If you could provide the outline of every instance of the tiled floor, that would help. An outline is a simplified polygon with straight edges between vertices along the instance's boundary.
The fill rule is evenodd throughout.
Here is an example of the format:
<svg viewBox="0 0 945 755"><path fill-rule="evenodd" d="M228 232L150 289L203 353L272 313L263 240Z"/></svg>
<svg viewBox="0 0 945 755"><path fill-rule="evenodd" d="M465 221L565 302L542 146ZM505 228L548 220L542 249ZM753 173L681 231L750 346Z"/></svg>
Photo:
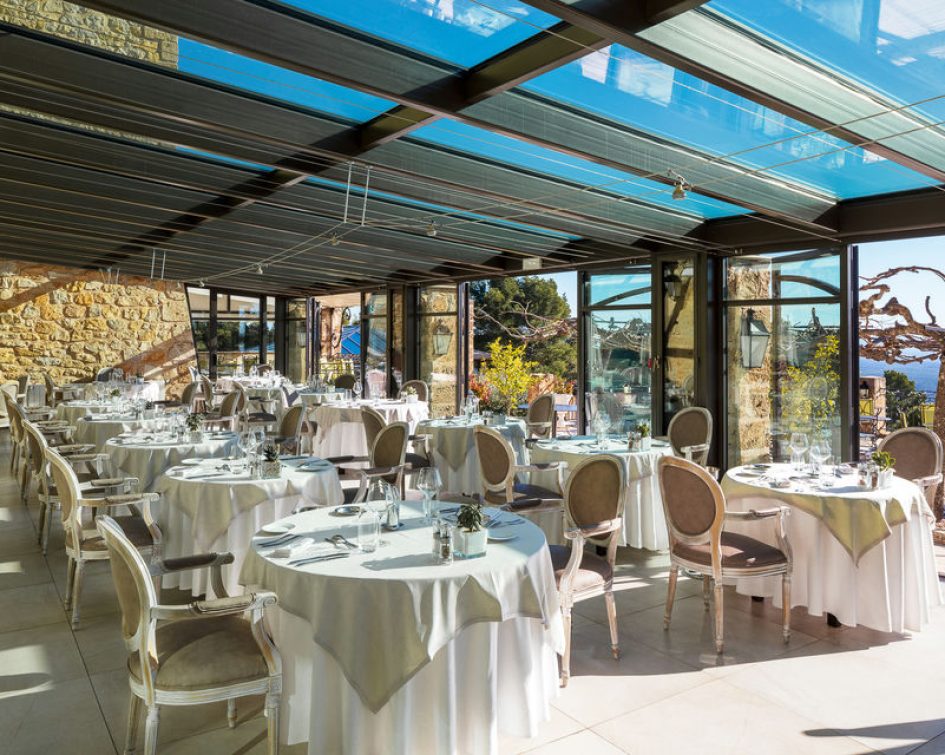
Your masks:
<svg viewBox="0 0 945 755"><path fill-rule="evenodd" d="M726 754L886 753L924 755L945 751L945 610L938 610L928 630L913 636L885 635L863 629L830 629L823 620L795 610L793 638L787 647L780 640L779 616L768 606L727 594L727 651L721 659L714 653L709 615L703 611L700 583L681 580L671 632L661 629L667 558L637 553L627 553L620 568L618 606L623 657L616 663L610 655L602 600L580 604L574 625L573 678L554 704L554 715L535 740L501 742L501 752L667 755L674 753ZM122 750L128 696L123 647L118 628L117 608L106 563L91 566L83 593L83 625L71 632L61 605L65 568L61 532L58 528L45 559L35 544L36 506L23 507L14 483L6 473L6 448L0 450L0 753L12 755L104 755ZM261 700L241 703L239 726L227 729L224 705L166 709L161 717L160 753L256 755L265 751ZM282 749L296 755L304 746Z"/></svg>

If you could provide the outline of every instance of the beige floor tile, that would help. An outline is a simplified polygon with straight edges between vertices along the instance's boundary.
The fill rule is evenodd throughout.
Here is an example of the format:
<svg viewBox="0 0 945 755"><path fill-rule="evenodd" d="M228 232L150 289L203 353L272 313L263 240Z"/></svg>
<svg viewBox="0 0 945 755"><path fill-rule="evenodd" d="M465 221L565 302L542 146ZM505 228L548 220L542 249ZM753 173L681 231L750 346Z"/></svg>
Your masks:
<svg viewBox="0 0 945 755"><path fill-rule="evenodd" d="M4 632L55 623L64 621L65 616L58 592L52 582L15 588L0 591L0 632Z"/></svg>
<svg viewBox="0 0 945 755"><path fill-rule="evenodd" d="M542 725L538 736L530 738L499 736L499 755L515 755L535 748L561 738L578 732L586 728L553 706L549 720ZM568 693L568 689L562 690L562 696Z"/></svg>
<svg viewBox="0 0 945 755"><path fill-rule="evenodd" d="M101 716L96 699L88 679L84 677L3 700L0 704L0 750L17 755L52 755L61 753L71 755L106 755L116 752Z"/></svg>
<svg viewBox="0 0 945 755"><path fill-rule="evenodd" d="M7 589L51 582L52 578L46 562L41 553L25 553L18 555L12 555L0 552L0 591Z"/></svg>
<svg viewBox="0 0 945 755"><path fill-rule="evenodd" d="M32 526L34 521L33 510L36 507L28 507L21 505L4 505L0 500L0 528L28 525ZM0 465L2 465L2 457L0 457Z"/></svg>
<svg viewBox="0 0 945 755"><path fill-rule="evenodd" d="M27 554L38 553L36 530L31 523L20 523L18 524L4 525L0 526L0 553L5 557Z"/></svg>
<svg viewBox="0 0 945 755"><path fill-rule="evenodd" d="M80 628L73 634L82 658L90 674L126 668L127 652L121 633L120 624L120 614L115 613L83 618Z"/></svg>
<svg viewBox="0 0 945 755"><path fill-rule="evenodd" d="M528 751L530 755L623 755L624 751L593 732L586 730L562 738Z"/></svg>
<svg viewBox="0 0 945 755"><path fill-rule="evenodd" d="M943 734L914 749L905 749L911 745L904 745L900 748L886 748L885 752L891 755L922 755L942 755L945 751L945 734Z"/></svg>
<svg viewBox="0 0 945 755"><path fill-rule="evenodd" d="M0 709L4 701L20 695L28 695L38 690L58 683L86 677L86 671L71 632L63 619L57 623L15 631L0 633Z"/></svg>
<svg viewBox="0 0 945 755"><path fill-rule="evenodd" d="M745 753L763 753L769 755L861 754L865 751L862 745L845 737L814 737L805 732L814 727L812 722L757 696L730 686L723 680L716 680L655 704L616 718L594 727L593 731L632 755L690 755L695 752L701 755L741 755Z"/></svg>

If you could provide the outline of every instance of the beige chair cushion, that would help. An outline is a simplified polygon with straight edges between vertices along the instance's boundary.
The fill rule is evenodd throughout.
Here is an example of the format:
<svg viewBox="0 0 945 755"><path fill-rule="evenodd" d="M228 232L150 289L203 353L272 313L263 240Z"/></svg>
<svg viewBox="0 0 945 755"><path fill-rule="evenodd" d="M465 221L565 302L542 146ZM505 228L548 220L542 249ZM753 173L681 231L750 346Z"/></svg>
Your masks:
<svg viewBox="0 0 945 755"><path fill-rule="evenodd" d="M589 552L585 552L573 583L574 592L579 592L597 587L601 587L613 578L613 570L607 560ZM570 547L561 545L550 545L551 558L555 574L556 584L560 585L571 553Z"/></svg>
<svg viewBox="0 0 945 755"><path fill-rule="evenodd" d="M722 568L753 568L786 563L787 559L782 551L745 535L722 531L721 536ZM706 566L711 566L710 544L691 545L676 542L673 552L680 558Z"/></svg>
<svg viewBox="0 0 945 755"><path fill-rule="evenodd" d="M174 621L159 626L156 631L156 640L159 668L156 678L156 687L161 690L196 690L257 680L269 676L266 663L252 634L249 622L236 615L210 618ZM140 660L136 651L129 657L128 667L132 677L140 682Z"/></svg>
<svg viewBox="0 0 945 755"><path fill-rule="evenodd" d="M118 516L112 517L135 547L140 548L153 546L153 539L145 521L140 515L132 514L133 515ZM106 547L103 540L96 530L90 530L91 536L82 540L82 551L105 551ZM65 546L70 549L74 547L73 543L72 530L68 527L65 532Z"/></svg>
<svg viewBox="0 0 945 755"><path fill-rule="evenodd" d="M561 494L541 486L523 483L515 483L513 490L513 500L532 498L546 500L561 500ZM484 497L487 502L495 504L502 504L507 503L503 492L499 492L487 491Z"/></svg>

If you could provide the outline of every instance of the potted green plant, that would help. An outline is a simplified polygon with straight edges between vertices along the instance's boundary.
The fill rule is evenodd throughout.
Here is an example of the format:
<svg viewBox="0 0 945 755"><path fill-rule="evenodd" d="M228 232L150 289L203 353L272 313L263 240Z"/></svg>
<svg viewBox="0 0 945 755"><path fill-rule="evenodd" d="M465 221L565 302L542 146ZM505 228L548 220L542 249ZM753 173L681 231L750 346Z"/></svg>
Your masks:
<svg viewBox="0 0 945 755"><path fill-rule="evenodd" d="M417 392L415 388L411 386L409 386L402 391L403 397L407 403L416 403L417 399Z"/></svg>
<svg viewBox="0 0 945 755"><path fill-rule="evenodd" d="M195 443L201 441L202 437L201 427L204 419L204 415L199 413L191 413L186 416L185 423L190 435L190 441Z"/></svg>
<svg viewBox="0 0 945 755"><path fill-rule="evenodd" d="M644 451L650 450L651 446L651 431L649 423L645 422L640 422L637 426L637 431L640 436L640 449Z"/></svg>
<svg viewBox="0 0 945 755"><path fill-rule="evenodd" d="M894 467L896 459L887 452L883 451L877 451L872 454L871 459L877 468L878 472L877 479L877 488L883 488L889 487L894 473Z"/></svg>
<svg viewBox="0 0 945 755"><path fill-rule="evenodd" d="M278 447L273 442L267 442L264 446L262 451L263 459L261 463L261 477L264 479L272 479L280 477L281 473L281 463L279 459L279 454Z"/></svg>
<svg viewBox="0 0 945 755"><path fill-rule="evenodd" d="M484 555L486 551L487 537L487 531L484 526L484 520L481 505L472 503L467 503L460 506L457 516L457 525L455 549L456 555L460 558L472 558Z"/></svg>

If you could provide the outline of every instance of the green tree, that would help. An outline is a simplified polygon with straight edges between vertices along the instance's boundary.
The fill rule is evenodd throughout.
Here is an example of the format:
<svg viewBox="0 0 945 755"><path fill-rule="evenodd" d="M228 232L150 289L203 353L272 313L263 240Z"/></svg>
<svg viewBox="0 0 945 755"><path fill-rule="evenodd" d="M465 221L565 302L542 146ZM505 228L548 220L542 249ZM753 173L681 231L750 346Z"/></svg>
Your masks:
<svg viewBox="0 0 945 755"><path fill-rule="evenodd" d="M477 281L470 285L470 295L475 307L474 347L478 350L486 350L498 338L525 346L525 360L538 364L536 369L570 379L576 377L576 327L566 298L559 292L555 281L539 276L524 276Z"/></svg>
<svg viewBox="0 0 945 755"><path fill-rule="evenodd" d="M920 424L921 418L921 407L925 400L924 394L916 389L915 382L902 372L895 370L885 370L884 374L886 393L886 415L890 418L892 426L896 428L903 426L901 418L904 414L910 424Z"/></svg>
<svg viewBox="0 0 945 755"><path fill-rule="evenodd" d="M789 431L807 432L811 430L822 432L828 430L833 419L839 415L838 405L840 380L839 363L839 338L834 335L829 335L820 340L812 357L801 366L788 366L781 392L782 406L782 422Z"/></svg>

